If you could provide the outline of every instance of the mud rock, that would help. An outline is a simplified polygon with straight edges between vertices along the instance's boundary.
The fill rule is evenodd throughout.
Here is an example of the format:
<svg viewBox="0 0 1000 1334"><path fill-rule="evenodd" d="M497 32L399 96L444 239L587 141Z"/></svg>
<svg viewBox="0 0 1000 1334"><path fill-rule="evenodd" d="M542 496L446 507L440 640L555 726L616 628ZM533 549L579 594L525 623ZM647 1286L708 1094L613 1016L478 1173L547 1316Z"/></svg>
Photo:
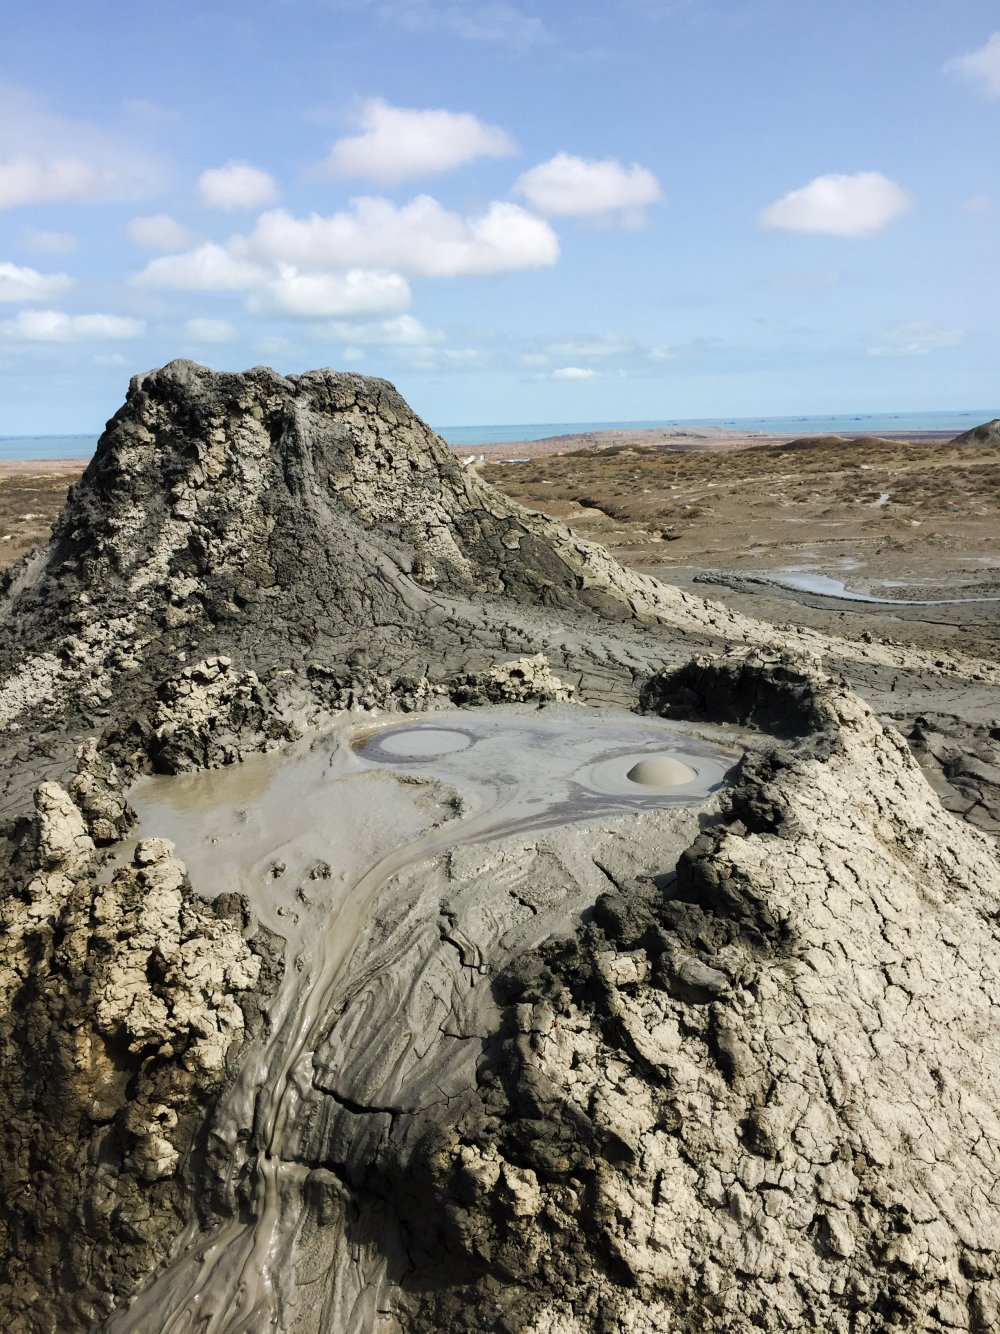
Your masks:
<svg viewBox="0 0 1000 1334"><path fill-rule="evenodd" d="M987 422L979 425L957 436L951 443L955 444L971 443L1000 445L1000 418L995 418Z"/></svg>
<svg viewBox="0 0 1000 1334"><path fill-rule="evenodd" d="M148 721L150 745L167 768L196 758L174 753L180 730L204 731L217 705L233 716L234 736L211 761L231 759L242 750L241 733L260 728L261 680L299 680L312 661L341 672L363 647L367 670L382 678L409 676L444 681L458 670L484 670L538 636L537 619L516 614L517 607L600 616L615 624L653 613L638 608L650 581L628 574L598 548L587 547L559 525L528 514L464 468L386 381L325 371L287 378L261 368L239 375L218 374L184 361L133 379L125 405L111 422L54 528L51 543L9 574L0 608L0 726L71 731L102 715L113 697L116 716ZM152 709L179 715L148 719Z"/></svg>
<svg viewBox="0 0 1000 1334"><path fill-rule="evenodd" d="M56 783L38 788L32 872L9 879L0 911L0 1048L3 1070L3 1115L0 1136L0 1244L4 1259L0 1282L6 1329L32 1333L89 1327L164 1254L181 1217L194 1211L200 1196L177 1172L241 1046L262 1023L261 1004L274 983L273 944L261 936L245 940L241 920L195 897L171 846L159 839L139 842L131 862L105 877L82 811ZM119 817L84 783L99 828Z"/></svg>
<svg viewBox="0 0 1000 1334"><path fill-rule="evenodd" d="M545 655L539 654L499 665L484 673L471 673L451 681L449 692L453 701L460 704L509 703L568 701L574 696L574 687L565 685L552 671Z"/></svg>
<svg viewBox="0 0 1000 1334"><path fill-rule="evenodd" d="M283 719L273 698L252 671L235 671L230 658L219 655L187 668L159 687L147 752L155 772L176 773L199 768L213 768L236 763L252 753L266 751L300 735L294 725Z"/></svg>
<svg viewBox="0 0 1000 1334"><path fill-rule="evenodd" d="M239 1170L254 1149L253 1109L236 1132L242 1159L215 1153L211 1112L275 987L277 949L237 898L200 899L170 845L151 837L129 847L127 786L136 773L225 765L284 742L336 710L578 698L759 731L726 794L696 817L647 813L623 829L551 831L542 839L451 850L390 883L315 1023L322 1040L295 1070L310 1114L296 1121L288 1177L308 1180L310 1211L289 1240L311 1285L328 1272L335 1235L345 1276L366 1283L355 1255L383 1244L381 1277L358 1307L416 1330L607 1331L989 1329L997 1311L1000 1066L1000 881L994 844L943 810L924 773L956 808L988 812L995 786L996 666L772 628L631 573L563 527L519 508L462 466L386 382L326 371L285 378L265 369L225 376L179 361L135 379L45 547L5 576L0 594L0 1246L6 1327L19 1332L88 1328L151 1279L189 1218L207 1225L250 1205ZM944 733L949 696L975 679L979 714L956 748L929 739L924 770L869 706L817 666L816 654L864 683L872 698ZM300 1305L291 1334L340 1327L342 1289Z"/></svg>
<svg viewBox="0 0 1000 1334"><path fill-rule="evenodd" d="M664 716L754 726L779 737L802 737L829 729L836 721L827 697L816 692L813 677L803 669L801 655L754 653L715 661L707 658L696 659L677 670L662 670L645 683L640 693L640 710Z"/></svg>
<svg viewBox="0 0 1000 1334"><path fill-rule="evenodd" d="M1000 1185L1000 1027L993 1018L1000 989L1000 868L993 843L942 810L898 733L884 727L856 696L809 665L736 658L701 663L658 678L643 697L705 717L715 699L721 714L773 719L787 739L746 761L717 821L692 843L671 878L617 891L599 900L592 924L513 963L501 982L505 1020L479 1067L477 1100L457 1123L426 1130L408 1167L432 1182L440 1237L455 1256L456 1280L427 1292L416 1279L414 1329L702 1330L985 1330L995 1306L1000 1224L990 1200ZM812 734L787 715L823 720Z"/></svg>
<svg viewBox="0 0 1000 1334"><path fill-rule="evenodd" d="M68 793L84 818L89 834L97 845L113 843L124 837L136 820L124 794L125 777L108 757L99 750L96 738L86 739L77 750L77 774L69 786Z"/></svg>
<svg viewBox="0 0 1000 1334"><path fill-rule="evenodd" d="M33 789L46 777L68 784L77 746L95 734L103 751L125 768L153 762L169 771L196 763L227 763L310 723L332 707L420 707L435 688L472 673L484 699L510 690L489 677L498 664L544 652L581 699L633 705L638 683L657 667L728 646L774 646L776 630L622 568L604 549L582 541L562 525L522 509L462 464L386 381L323 370L285 378L266 368L226 375L180 360L132 380L125 404L109 423L80 482L73 488L48 544L5 575L0 600L0 819L28 814ZM848 661L888 699L900 673L918 674L924 691L966 669L959 654L946 661L884 644L857 645L802 631L783 635L788 647ZM1000 682L1000 668L975 664L983 690ZM218 680L204 675L225 660Z"/></svg>

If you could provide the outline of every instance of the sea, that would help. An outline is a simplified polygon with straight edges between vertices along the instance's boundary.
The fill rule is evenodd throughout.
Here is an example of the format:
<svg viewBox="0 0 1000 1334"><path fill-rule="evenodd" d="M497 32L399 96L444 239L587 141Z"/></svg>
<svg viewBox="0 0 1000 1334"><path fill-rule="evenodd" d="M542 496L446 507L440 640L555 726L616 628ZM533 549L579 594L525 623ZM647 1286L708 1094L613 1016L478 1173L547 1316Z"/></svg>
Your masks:
<svg viewBox="0 0 1000 1334"><path fill-rule="evenodd" d="M1000 408L936 412L781 416L638 420L628 421L563 422L444 426L434 427L448 444L456 445L479 445L487 447L556 436L617 429L683 428L712 427L767 434L844 434L918 431L960 433L979 423L1000 416ZM93 454L98 436L94 432L81 434L0 436L0 460L87 459Z"/></svg>

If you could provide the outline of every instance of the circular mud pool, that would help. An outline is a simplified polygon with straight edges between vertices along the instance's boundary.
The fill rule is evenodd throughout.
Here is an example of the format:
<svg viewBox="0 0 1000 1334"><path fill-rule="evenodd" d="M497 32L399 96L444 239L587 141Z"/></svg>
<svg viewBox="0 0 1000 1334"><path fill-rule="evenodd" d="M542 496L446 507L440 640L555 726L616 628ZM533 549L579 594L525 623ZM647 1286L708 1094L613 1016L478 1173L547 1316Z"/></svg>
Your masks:
<svg viewBox="0 0 1000 1334"><path fill-rule="evenodd" d="M445 779L467 794L485 786L507 793L504 804L521 805L525 816L531 807L536 818L544 808L551 823L653 805L687 804L703 799L720 785L735 756L683 732L660 720L567 707L517 714L500 711L465 713L451 725L438 718L412 719L369 730L354 738L351 748L362 764L399 769Z"/></svg>
<svg viewBox="0 0 1000 1334"><path fill-rule="evenodd" d="M370 739L368 744L370 749L377 750L391 762L397 759L435 758L467 750L474 742L475 738L467 732L430 725L389 730Z"/></svg>

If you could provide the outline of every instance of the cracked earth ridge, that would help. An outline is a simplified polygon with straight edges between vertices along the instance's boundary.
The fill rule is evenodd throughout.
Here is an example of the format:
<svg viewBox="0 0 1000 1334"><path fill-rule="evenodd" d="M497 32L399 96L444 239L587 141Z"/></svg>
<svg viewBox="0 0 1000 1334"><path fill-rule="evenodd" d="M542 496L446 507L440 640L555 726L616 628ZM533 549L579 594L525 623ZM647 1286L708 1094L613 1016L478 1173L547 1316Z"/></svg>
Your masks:
<svg viewBox="0 0 1000 1334"><path fill-rule="evenodd" d="M479 1066L478 1101L453 1125L428 1127L403 1172L432 1182L440 1244L450 1249L465 1282L412 1279L409 1327L547 1332L657 1330L991 1331L1000 1325L1000 1032L999 867L993 842L941 809L902 740L848 690L806 666L743 657L702 661L651 682L645 697L671 716L710 714L713 700L742 701L739 713L826 719L822 729L747 758L720 815L683 853L675 876L627 878L598 901L592 923L512 964L502 979L505 1021Z"/></svg>

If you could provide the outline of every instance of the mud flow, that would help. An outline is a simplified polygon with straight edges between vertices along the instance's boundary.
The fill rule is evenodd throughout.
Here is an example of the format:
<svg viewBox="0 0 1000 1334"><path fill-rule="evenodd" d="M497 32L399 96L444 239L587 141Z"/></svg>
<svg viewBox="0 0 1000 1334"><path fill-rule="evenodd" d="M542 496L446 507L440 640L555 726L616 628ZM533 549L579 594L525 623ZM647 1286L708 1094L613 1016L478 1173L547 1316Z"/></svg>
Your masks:
<svg viewBox="0 0 1000 1334"><path fill-rule="evenodd" d="M721 785L737 754L687 734L669 723L618 713L555 705L529 711L441 712L417 721L350 721L306 748L251 759L229 770L142 781L131 792L142 835L174 840L197 889L209 894L235 889L247 897L261 921L286 939L285 979L272 1009L272 1033L250 1051L214 1118L213 1142L230 1147L229 1179L250 1175L252 1204L207 1234L191 1224L173 1260L129 1307L110 1318L108 1330L199 1330L220 1332L283 1327L281 1312L296 1298L286 1290L308 1208L303 1138L316 1118L316 1063L328 1083L353 1056L349 1038L338 1032L336 1016L343 1007L344 977L373 910L391 893L391 913L408 911L398 887L404 872L462 847L632 812L702 803ZM362 1273L345 1237L333 1282L354 1293L340 1329L369 1329L359 1313L384 1287L384 1258L372 1251Z"/></svg>

